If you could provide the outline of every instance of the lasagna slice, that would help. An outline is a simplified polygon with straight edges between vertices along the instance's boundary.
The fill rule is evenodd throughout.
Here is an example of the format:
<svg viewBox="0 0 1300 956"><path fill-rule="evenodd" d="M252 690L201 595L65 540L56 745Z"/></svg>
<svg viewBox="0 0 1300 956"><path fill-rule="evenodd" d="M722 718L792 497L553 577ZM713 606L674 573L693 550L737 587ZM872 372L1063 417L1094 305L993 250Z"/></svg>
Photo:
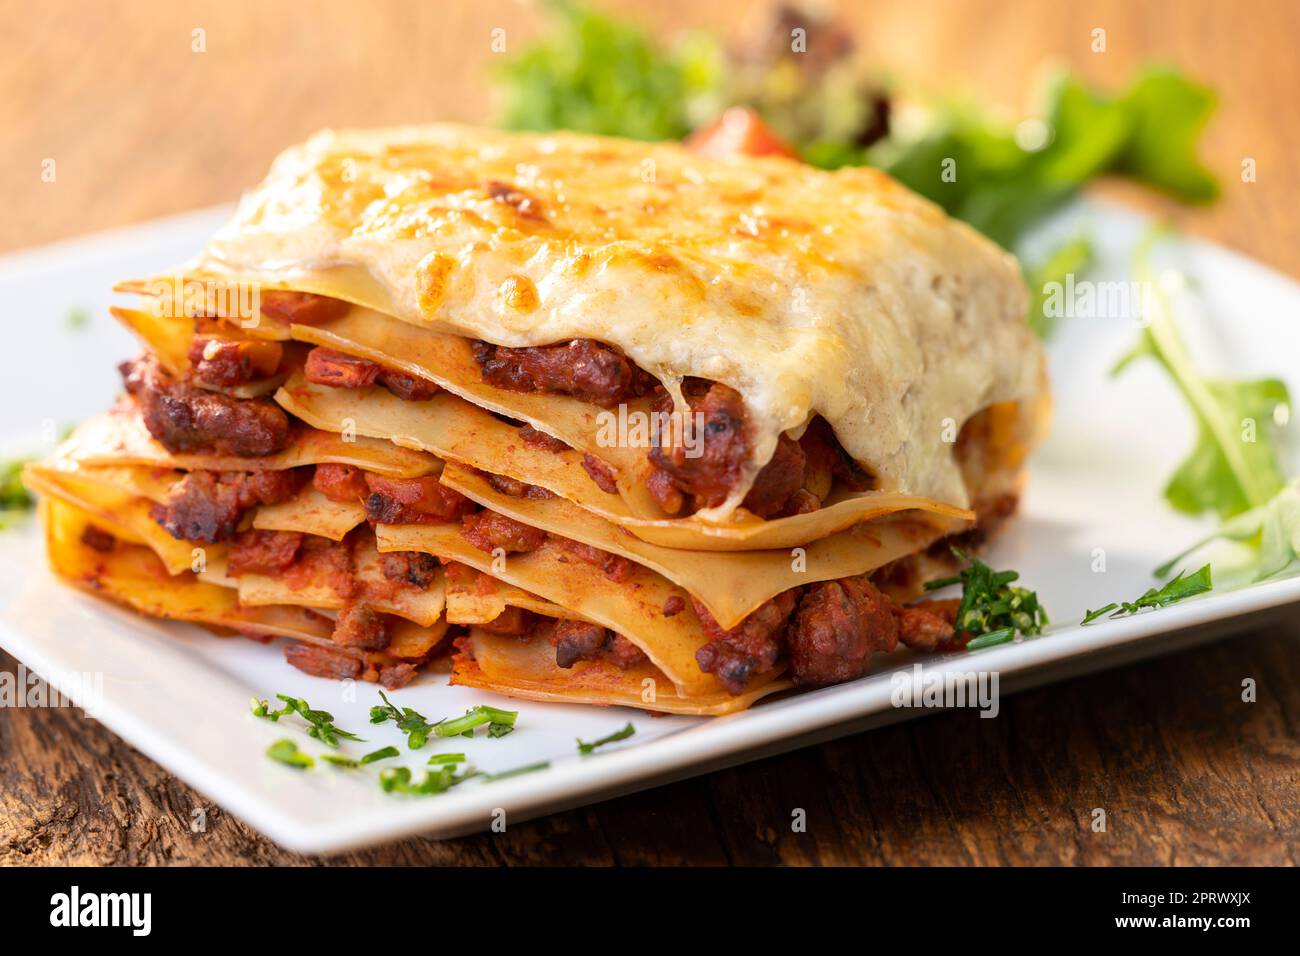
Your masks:
<svg viewBox="0 0 1300 956"><path fill-rule="evenodd" d="M145 348L121 368L125 395L112 410L84 425L26 480L43 496L53 566L65 577L143 612L264 638L283 637L289 662L313 674L407 684L420 669L450 669L450 681L530 699L625 705L675 713L728 714L779 690L851 681L900 644L923 652L961 646L951 601L918 601L925 580L953 570L952 546L976 548L1014 512L1025 459L1043 431L1047 404L1042 352L1025 322L1026 294L1011 257L872 169L822 173L785 158L701 157L681 147L567 134L525 136L441 125L320 135L286 152L196 260L161 276L119 284L136 302L113 310Z"/></svg>

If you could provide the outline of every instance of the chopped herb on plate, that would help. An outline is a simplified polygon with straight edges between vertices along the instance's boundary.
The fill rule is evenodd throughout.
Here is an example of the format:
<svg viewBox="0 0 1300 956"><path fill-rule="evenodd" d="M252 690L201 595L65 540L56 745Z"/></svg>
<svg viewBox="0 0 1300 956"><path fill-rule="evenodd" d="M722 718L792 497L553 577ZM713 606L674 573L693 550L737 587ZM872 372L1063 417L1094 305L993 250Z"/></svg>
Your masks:
<svg viewBox="0 0 1300 956"><path fill-rule="evenodd" d="M1186 598L1212 590L1211 567L1207 564L1193 574L1187 575L1180 571L1177 576L1158 589L1154 587L1132 602L1113 602L1095 610L1089 610L1081 622L1082 626L1089 624L1107 614L1113 617L1135 614L1142 609L1164 607Z"/></svg>
<svg viewBox="0 0 1300 956"><path fill-rule="evenodd" d="M598 748L607 744L626 739L635 734L635 726L629 722L621 729L591 743L583 742L579 737L577 744L579 752L584 755L590 754Z"/></svg>
<svg viewBox="0 0 1300 956"><path fill-rule="evenodd" d="M396 724L399 731L407 735L409 749L414 750L422 748L427 742L433 727L424 716L411 708L399 708L388 699L384 692L380 690L379 695L384 701L383 705L374 705L370 711L370 722L375 725L391 720Z"/></svg>
<svg viewBox="0 0 1300 956"><path fill-rule="evenodd" d="M289 739L281 739L272 744L266 751L266 755L272 759L296 769L310 769L314 764L313 758L309 755L300 751L296 743Z"/></svg>
<svg viewBox="0 0 1300 956"><path fill-rule="evenodd" d="M474 729L484 724L488 724L488 736L495 738L502 737L512 732L518 715L518 711L508 711L484 705L479 705L468 710L462 716L444 719L433 726L434 733L440 737L461 736L472 737Z"/></svg>
<svg viewBox="0 0 1300 956"><path fill-rule="evenodd" d="M362 742L363 739L350 732L337 727L333 722L333 715L326 711L312 709L306 700L282 694L276 694L277 699L285 702L285 706L278 710L271 710L268 701L253 698L251 702L251 711L254 716L276 722L282 717L296 713L309 724L308 735L336 749L340 746L339 738Z"/></svg>
<svg viewBox="0 0 1300 956"><path fill-rule="evenodd" d="M551 766L551 761L543 761L517 767L493 774L483 774L483 779L488 782L500 780L546 769Z"/></svg>
<svg viewBox="0 0 1300 956"><path fill-rule="evenodd" d="M996 571L978 559L953 547L954 556L970 563L958 575L925 583L925 590L934 590L959 583L962 587L962 597L954 619L957 633L972 635L965 645L968 650L976 650L1013 640L1017 633L1027 636L1039 635L1049 622L1045 609L1040 605L1036 592L1011 584L1020 578L1017 571Z"/></svg>
<svg viewBox="0 0 1300 956"><path fill-rule="evenodd" d="M428 795L442 793L462 782L476 776L480 776L479 772L467 767L463 773L457 774L455 766L449 765L426 771L423 781L417 783L413 783L413 775L410 769L405 767L384 768L380 775L380 786L386 793L400 793L412 795Z"/></svg>

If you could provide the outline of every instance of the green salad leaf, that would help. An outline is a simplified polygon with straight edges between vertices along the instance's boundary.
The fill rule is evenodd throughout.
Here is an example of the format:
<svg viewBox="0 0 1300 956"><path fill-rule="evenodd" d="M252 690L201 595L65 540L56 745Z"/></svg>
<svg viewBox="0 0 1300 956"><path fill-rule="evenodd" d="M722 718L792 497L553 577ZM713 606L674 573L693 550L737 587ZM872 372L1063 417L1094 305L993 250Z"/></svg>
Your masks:
<svg viewBox="0 0 1300 956"><path fill-rule="evenodd" d="M1195 156L1196 141L1215 104L1213 93L1170 68L1151 68L1139 74L1125 92L1113 97L1092 89L1072 74L1058 74L1049 85L1041 143L1018 141L1016 126L990 117L985 109L964 102L937 110L930 132L905 145L886 142L872 151L871 157L897 178L1009 249L1014 248L1027 229L1065 202L1090 180L1105 174L1125 175L1187 201L1206 202L1218 196L1217 182Z"/></svg>
<svg viewBox="0 0 1300 956"><path fill-rule="evenodd" d="M498 67L497 78L502 100L499 124L507 129L528 130L566 129L646 140L680 139L688 133L687 97L695 85L709 83L710 70L700 54L680 60L658 46L641 29L566 0L552 0L544 5L554 20L543 36Z"/></svg>
<svg viewBox="0 0 1300 956"><path fill-rule="evenodd" d="M1163 577L1175 565L1191 554L1217 539L1245 542L1258 542L1255 580L1262 580L1275 576L1293 566L1300 557L1300 479L1293 479L1266 503L1239 514L1229 519L1213 532L1195 543L1155 571L1156 576Z"/></svg>
<svg viewBox="0 0 1300 956"><path fill-rule="evenodd" d="M1094 243L1087 234L1081 234L1056 246L1047 257L1035 265L1023 265L1026 280L1031 292L1031 307L1028 322L1043 339L1052 332L1056 320L1055 316L1048 314L1048 289L1055 284L1064 285L1068 275L1080 275L1090 267L1094 256Z"/></svg>
<svg viewBox="0 0 1300 956"><path fill-rule="evenodd" d="M0 530L8 527L11 520L31 511L35 505L35 499L22 483L21 476L24 467L34 459L24 457L0 461Z"/></svg>
<svg viewBox="0 0 1300 956"><path fill-rule="evenodd" d="M1284 476L1272 428L1276 408L1289 405L1289 394L1284 382L1272 378L1238 382L1206 376L1193 364L1175 324L1170 299L1150 261L1151 250L1165 230L1152 230L1138 247L1134 259L1135 278L1147 292L1144 298L1146 324L1135 347L1114 366L1115 375L1140 358L1154 359L1168 374L1194 414L1199 432L1196 443L1166 485L1164 495L1173 507L1188 514L1214 512L1225 519L1265 504L1283 488Z"/></svg>

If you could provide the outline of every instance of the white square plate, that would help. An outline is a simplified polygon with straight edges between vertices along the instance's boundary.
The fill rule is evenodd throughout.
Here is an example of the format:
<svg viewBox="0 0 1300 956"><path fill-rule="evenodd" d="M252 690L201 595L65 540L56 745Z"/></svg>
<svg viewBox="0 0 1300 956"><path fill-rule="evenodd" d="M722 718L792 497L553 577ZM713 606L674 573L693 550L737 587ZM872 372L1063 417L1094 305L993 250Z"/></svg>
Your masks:
<svg viewBox="0 0 1300 956"><path fill-rule="evenodd" d="M440 741L402 757L418 776L426 755L437 750L464 750L472 764L490 773L549 759L549 769L495 782L471 781L440 796L388 796L376 785L376 767L350 773L322 765L303 774L266 759L268 744L287 735L313 754L324 750L291 719L274 725L249 715L248 698L290 692L334 713L338 724L369 739L345 748L353 755L403 739L391 725L372 727L366 718L377 691L309 677L285 664L278 648L143 619L61 585L47 572L34 522L0 535L0 643L26 665L61 686L82 672L103 675L95 716L134 746L281 844L302 852L329 852L418 833L448 836L486 828L502 814L515 820L650 786L920 713L891 707L891 672L917 660L900 656L882 662L878 673L853 683L765 702L748 712L724 718L649 717L637 711L514 702L446 684L446 677L429 673L392 698L436 720L483 701L520 710L519 729L505 738ZM1056 623L1044 637L977 653L925 659L925 668L997 671L1003 692L1105 665L1166 651L1243 625L1244 616L1300 600L1300 578L1215 592L1160 611L1078 628L1085 609L1136 596L1152 585L1151 570L1203 532L1207 525L1176 515L1161 498L1162 485L1194 440L1190 414L1153 363L1139 363L1115 380L1106 371L1136 336L1131 320L1064 318L1051 345L1055 416L1052 438L1035 456L1020 516L990 552L990 564L1020 569L1025 584L1037 590ZM189 257L229 213L220 208L0 259L0 300L6 304L9 348L0 353L0 453L40 452L58 428L106 408L119 387L114 362L133 354L136 343L106 315L114 280L151 273ZM1244 258L1205 243L1187 241L1170 250L1198 285L1204 315L1179 316L1199 360L1233 376L1292 375L1300 365L1300 286ZM1101 253L1093 279L1127 280L1129 257L1145 223L1113 206L1078 205L1044 231L1054 237L1088 225ZM583 759L573 741L601 737L631 721L636 736ZM91 316L87 328L71 330L66 317L76 307ZM1104 551L1105 572L1093 570Z"/></svg>

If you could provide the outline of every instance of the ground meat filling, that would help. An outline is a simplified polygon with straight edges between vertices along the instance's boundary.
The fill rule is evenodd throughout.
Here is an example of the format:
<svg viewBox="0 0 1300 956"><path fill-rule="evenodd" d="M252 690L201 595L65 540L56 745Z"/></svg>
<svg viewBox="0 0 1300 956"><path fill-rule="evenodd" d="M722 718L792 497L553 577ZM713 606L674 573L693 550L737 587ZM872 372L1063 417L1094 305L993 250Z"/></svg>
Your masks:
<svg viewBox="0 0 1300 956"><path fill-rule="evenodd" d="M518 435L527 447L538 448L555 453L567 450L571 447L563 441L525 424L519 428Z"/></svg>
<svg viewBox="0 0 1300 956"><path fill-rule="evenodd" d="M188 353L193 379L210 387L225 388L237 386L274 375L279 368L283 355L283 346L273 341L231 339L213 335L195 334Z"/></svg>
<svg viewBox="0 0 1300 956"><path fill-rule="evenodd" d="M693 598L695 612L711 642L695 653L702 671L713 674L731 694L741 694L754 676L771 670L780 659L788 661L790 678L800 686L819 686L845 682L867 674L873 654L892 651L900 641L916 650L937 651L960 645L953 629L958 600L933 600L905 606L894 604L865 575L818 583L784 592L763 604L736 627L724 631L703 604Z"/></svg>
<svg viewBox="0 0 1300 956"><path fill-rule="evenodd" d="M348 503L364 500L370 493L365 480L365 472L358 467L344 464L323 463L316 465L312 480L313 487L332 502Z"/></svg>
<svg viewBox="0 0 1300 956"><path fill-rule="evenodd" d="M459 534L478 550L491 553L499 549L506 553L527 553L539 549L547 540L547 533L498 513L486 510L464 516Z"/></svg>
<svg viewBox="0 0 1300 956"><path fill-rule="evenodd" d="M553 493L544 488L502 475L498 475L486 472L478 472L489 485L497 491L510 497L539 500L544 500L556 497Z"/></svg>
<svg viewBox="0 0 1300 956"><path fill-rule="evenodd" d="M323 647L302 643L287 643L284 650L286 661L293 666L309 675L338 680L355 679L360 675L363 669L362 661L353 655Z"/></svg>
<svg viewBox="0 0 1300 956"><path fill-rule="evenodd" d="M436 576L439 564L434 556L423 552L399 551L380 554L382 572L386 580L399 584L423 590L429 588Z"/></svg>
<svg viewBox="0 0 1300 956"><path fill-rule="evenodd" d="M618 349L589 339L576 339L567 343L541 347L509 348L478 341L473 342L473 352L484 381L499 388L521 392L562 394L605 407L610 407L647 393L657 384L653 378L636 366Z"/></svg>
<svg viewBox="0 0 1300 956"><path fill-rule="evenodd" d="M868 671L873 653L893 651L899 639L899 624L890 601L863 576L811 585L804 593L786 636L789 654L791 679L797 684L817 686L840 683L860 677Z"/></svg>
<svg viewBox="0 0 1300 956"><path fill-rule="evenodd" d="M369 492L364 502L367 518L371 523L396 524L425 523L441 523L453 520L473 511L477 506L463 495L440 483L436 475L410 479L389 478L366 472L363 477Z"/></svg>
<svg viewBox="0 0 1300 956"><path fill-rule="evenodd" d="M600 569L609 580L616 582L624 582L632 576L634 563L623 557L566 537L552 535L552 540L564 551L582 561Z"/></svg>
<svg viewBox="0 0 1300 956"><path fill-rule="evenodd" d="M607 661L622 670L644 663L646 655L634 644L626 638L598 625L583 621L567 620L556 620L550 630L549 639L556 650L556 665L562 668L570 668L580 661Z"/></svg>
<svg viewBox="0 0 1300 956"><path fill-rule="evenodd" d="M744 473L753 445L742 395L727 385L689 378L682 383L683 395L693 414L687 421L685 436L667 428L647 456L652 467L644 483L666 514L721 506ZM659 415L673 411L673 397L651 376L631 363L619 350L588 340L575 340L566 344L527 348L506 348L479 341L472 345L485 382L514 391L566 394L607 408L648 393L655 396L653 411ZM832 478L842 480L852 492L870 488L871 476L846 454L823 419L816 418L799 441L782 434L768 464L759 472L741 505L763 519L816 511L829 491ZM605 462L587 453L581 464L595 483L606 493L617 493L616 475ZM568 446L525 425L520 434L526 443L561 451ZM703 419L699 434L695 434L697 415Z"/></svg>
<svg viewBox="0 0 1300 956"><path fill-rule="evenodd" d="M299 532L255 530L251 529L235 536L231 543L228 556L227 573L232 576L247 574L273 574L290 566L296 559L305 537Z"/></svg>
<svg viewBox="0 0 1300 956"><path fill-rule="evenodd" d="M615 472L608 464L590 453L585 453L582 462L582 467L597 486L603 491L609 494L617 494L618 490Z"/></svg>
<svg viewBox="0 0 1300 956"><path fill-rule="evenodd" d="M153 505L150 516L175 538L192 542L211 543L227 540L235 534L246 510L257 505L279 503L293 496L307 479L305 468L279 471L235 472L190 471L170 489L165 503Z"/></svg>
<svg viewBox="0 0 1300 956"><path fill-rule="evenodd" d="M375 651L383 650L388 647L390 640L383 615L364 604L349 602L339 611L332 636L333 641L340 646Z"/></svg>
<svg viewBox="0 0 1300 956"><path fill-rule="evenodd" d="M309 293L283 290L260 290L259 302L261 314L281 324L320 324L342 316L351 308L350 304L341 300Z"/></svg>
<svg viewBox="0 0 1300 956"><path fill-rule="evenodd" d="M405 661L390 665L386 665L380 668L378 678L380 685L389 690L397 690L407 685L413 680L417 673L415 666Z"/></svg>
<svg viewBox="0 0 1300 956"><path fill-rule="evenodd" d="M750 452L744 406L739 393L725 385L690 382L683 385L683 392L693 414L687 418L684 435L661 433L661 444L650 451L648 457L652 465L671 479L670 485L678 494L693 496L697 507L716 507L725 501L732 487L739 481ZM655 412L666 413L673 409L671 397L666 396L656 403Z"/></svg>
<svg viewBox="0 0 1300 956"><path fill-rule="evenodd" d="M127 392L136 398L145 425L151 435L173 453L206 451L241 457L260 457L276 453L287 445L290 433L289 419L283 410L267 399L238 399L204 389L169 376L152 355L123 362L119 367Z"/></svg>
<svg viewBox="0 0 1300 956"><path fill-rule="evenodd" d="M713 674L732 695L742 693L751 678L774 668L783 648L783 631L796 602L796 591L791 590L780 594L766 602L730 631L721 628L705 606L696 599L691 598L697 615L711 641L696 652L696 659L702 671Z"/></svg>
<svg viewBox="0 0 1300 956"><path fill-rule="evenodd" d="M427 401L439 392L437 383L377 363L323 347L315 347L308 353L304 368L304 375L309 382L336 388L363 388L381 384L400 399L411 401Z"/></svg>
<svg viewBox="0 0 1300 956"><path fill-rule="evenodd" d="M84 529L80 539L82 544L95 551L102 553L110 553L114 548L116 540L112 534L92 525L87 525Z"/></svg>
<svg viewBox="0 0 1300 956"><path fill-rule="evenodd" d="M955 599L928 600L905 606L894 605L892 609L899 624L899 640L907 646L916 650L932 652L956 648L962 643L955 631L956 614L961 600Z"/></svg>
<svg viewBox="0 0 1300 956"><path fill-rule="evenodd" d="M724 384L688 380L682 390L693 414L685 421L686 434L676 434L669 430L662 434L659 446L650 450L648 458L654 469L646 486L666 512L678 514L689 499L694 508L712 508L723 504L740 478L752 452L750 431L741 394ZM780 515L805 482L806 455L800 444L783 434L769 463L759 473L741 505L756 515L766 518ZM671 398L666 396L656 404L656 412L665 413L672 410Z"/></svg>

